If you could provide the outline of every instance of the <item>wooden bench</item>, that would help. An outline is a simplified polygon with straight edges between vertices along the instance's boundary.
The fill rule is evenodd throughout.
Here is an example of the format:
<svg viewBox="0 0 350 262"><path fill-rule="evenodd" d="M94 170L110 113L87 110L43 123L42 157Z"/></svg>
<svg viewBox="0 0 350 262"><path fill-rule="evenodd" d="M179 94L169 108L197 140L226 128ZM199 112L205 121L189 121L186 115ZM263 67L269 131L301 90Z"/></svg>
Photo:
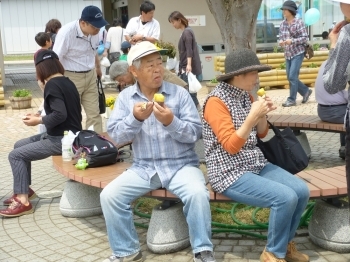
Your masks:
<svg viewBox="0 0 350 262"><path fill-rule="evenodd" d="M307 184L310 191L310 198L332 198L342 196L346 196L347 190L345 171L345 166L339 166L330 168L310 170L305 170L297 174L297 176L303 179ZM58 172L70 179L84 184L99 188L103 188L110 182L120 175L123 171L130 167L132 163L126 162L119 162L112 165L95 168L88 168L85 170L77 170L73 164L73 161L67 162L63 161L61 156L53 156L53 165ZM150 192L145 196L163 199L177 199L177 197L164 189L158 189ZM210 201L233 201L222 194L214 192L208 183L208 187L210 194Z"/></svg>
<svg viewBox="0 0 350 262"><path fill-rule="evenodd" d="M333 132L338 133L345 132L344 124L336 124L322 121L318 116L312 115L276 115L270 114L272 115L268 115L268 119L275 127L282 128L289 127L294 130L308 130L312 131Z"/></svg>
<svg viewBox="0 0 350 262"><path fill-rule="evenodd" d="M315 169L313 170L304 170L296 175L305 181L310 191L310 199L323 199L332 200L347 195L347 190L345 166L338 166L336 167ZM63 175L72 180L92 187L101 189L121 174L125 170L131 166L131 162L119 162L113 165L96 168L89 168L85 170L77 170L73 164L73 161L67 162L63 162L61 156L52 156L53 164L56 170ZM316 116L270 115L267 119L278 128L284 128L288 126L294 130L308 130L328 132L344 132L345 130L342 124L334 124L323 122ZM309 230L311 239L320 246L327 249L338 252L338 250L342 251L350 252L350 243L343 243L337 239L330 239L323 240L324 236L313 236ZM158 189L150 192L144 196L165 200L178 200L177 196L164 189ZM208 188L210 195L210 201L232 202L232 200L219 193L214 192L208 183ZM323 228L314 228L312 232L324 232ZM148 242L146 243L152 252L156 250L154 246L151 248ZM329 228L329 224L323 223L321 227ZM329 248L329 243L333 244L333 242L337 243ZM337 211L331 210L332 215ZM98 195L91 197L98 198ZM324 216L322 211L321 217ZM318 224L316 221L314 224Z"/></svg>

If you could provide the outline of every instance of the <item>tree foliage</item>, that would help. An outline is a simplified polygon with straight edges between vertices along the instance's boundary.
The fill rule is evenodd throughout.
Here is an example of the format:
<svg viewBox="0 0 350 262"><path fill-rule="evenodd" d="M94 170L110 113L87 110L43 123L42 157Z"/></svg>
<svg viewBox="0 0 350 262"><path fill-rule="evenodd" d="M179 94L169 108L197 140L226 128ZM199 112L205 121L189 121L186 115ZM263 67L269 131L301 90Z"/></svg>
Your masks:
<svg viewBox="0 0 350 262"><path fill-rule="evenodd" d="M256 22L257 17L262 1L263 0L206 0L209 8L217 23L221 33L223 42L225 46L225 50L226 54L230 53L233 50L239 48L248 48L256 51L256 38L255 40Z"/></svg>

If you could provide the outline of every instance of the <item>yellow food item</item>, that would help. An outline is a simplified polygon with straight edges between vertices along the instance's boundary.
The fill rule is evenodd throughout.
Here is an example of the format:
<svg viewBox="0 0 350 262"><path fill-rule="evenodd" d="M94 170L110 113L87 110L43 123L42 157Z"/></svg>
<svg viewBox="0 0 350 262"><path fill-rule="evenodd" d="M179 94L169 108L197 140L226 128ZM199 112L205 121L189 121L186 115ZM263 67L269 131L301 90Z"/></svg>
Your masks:
<svg viewBox="0 0 350 262"><path fill-rule="evenodd" d="M265 94L265 92L264 88L260 88L257 92L257 95L261 97L263 97Z"/></svg>
<svg viewBox="0 0 350 262"><path fill-rule="evenodd" d="M153 101L154 100L156 102L164 102L165 100L165 99L164 95L160 94L161 93L157 93L155 94L154 95Z"/></svg>
<svg viewBox="0 0 350 262"><path fill-rule="evenodd" d="M164 95L160 94L161 93L157 93L155 94L154 95L154 99L153 97L154 102L156 102L161 106L162 106L163 108L165 99Z"/></svg>

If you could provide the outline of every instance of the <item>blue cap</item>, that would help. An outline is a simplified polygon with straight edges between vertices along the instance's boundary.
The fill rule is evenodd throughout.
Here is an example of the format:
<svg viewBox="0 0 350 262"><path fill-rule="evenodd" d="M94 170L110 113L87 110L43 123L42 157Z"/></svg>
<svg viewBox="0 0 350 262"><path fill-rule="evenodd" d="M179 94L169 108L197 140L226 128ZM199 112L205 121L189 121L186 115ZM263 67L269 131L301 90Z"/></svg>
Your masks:
<svg viewBox="0 0 350 262"><path fill-rule="evenodd" d="M122 49L126 49L131 47L131 43L130 45L129 41L124 41L123 43L122 41L121 48Z"/></svg>
<svg viewBox="0 0 350 262"><path fill-rule="evenodd" d="M101 11L98 7L91 5L90 6L86 6L83 10L81 15L81 19L89 23L93 26L97 28L101 28L106 25L108 25L108 23L105 19L104 21L103 15Z"/></svg>

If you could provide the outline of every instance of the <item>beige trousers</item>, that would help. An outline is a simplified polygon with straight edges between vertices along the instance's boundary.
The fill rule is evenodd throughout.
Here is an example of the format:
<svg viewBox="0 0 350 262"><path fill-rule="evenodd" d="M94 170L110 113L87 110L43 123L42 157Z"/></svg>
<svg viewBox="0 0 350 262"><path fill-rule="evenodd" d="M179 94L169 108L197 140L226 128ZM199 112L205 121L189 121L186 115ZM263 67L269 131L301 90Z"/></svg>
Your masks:
<svg viewBox="0 0 350 262"><path fill-rule="evenodd" d="M102 120L99 111L98 91L96 82L97 78L96 72L94 69L87 73L77 73L65 71L65 76L69 78L76 86L77 89L80 96L81 103L85 111L86 115L86 123L85 127L86 129L92 125L93 125L95 132L100 133L102 132Z"/></svg>

